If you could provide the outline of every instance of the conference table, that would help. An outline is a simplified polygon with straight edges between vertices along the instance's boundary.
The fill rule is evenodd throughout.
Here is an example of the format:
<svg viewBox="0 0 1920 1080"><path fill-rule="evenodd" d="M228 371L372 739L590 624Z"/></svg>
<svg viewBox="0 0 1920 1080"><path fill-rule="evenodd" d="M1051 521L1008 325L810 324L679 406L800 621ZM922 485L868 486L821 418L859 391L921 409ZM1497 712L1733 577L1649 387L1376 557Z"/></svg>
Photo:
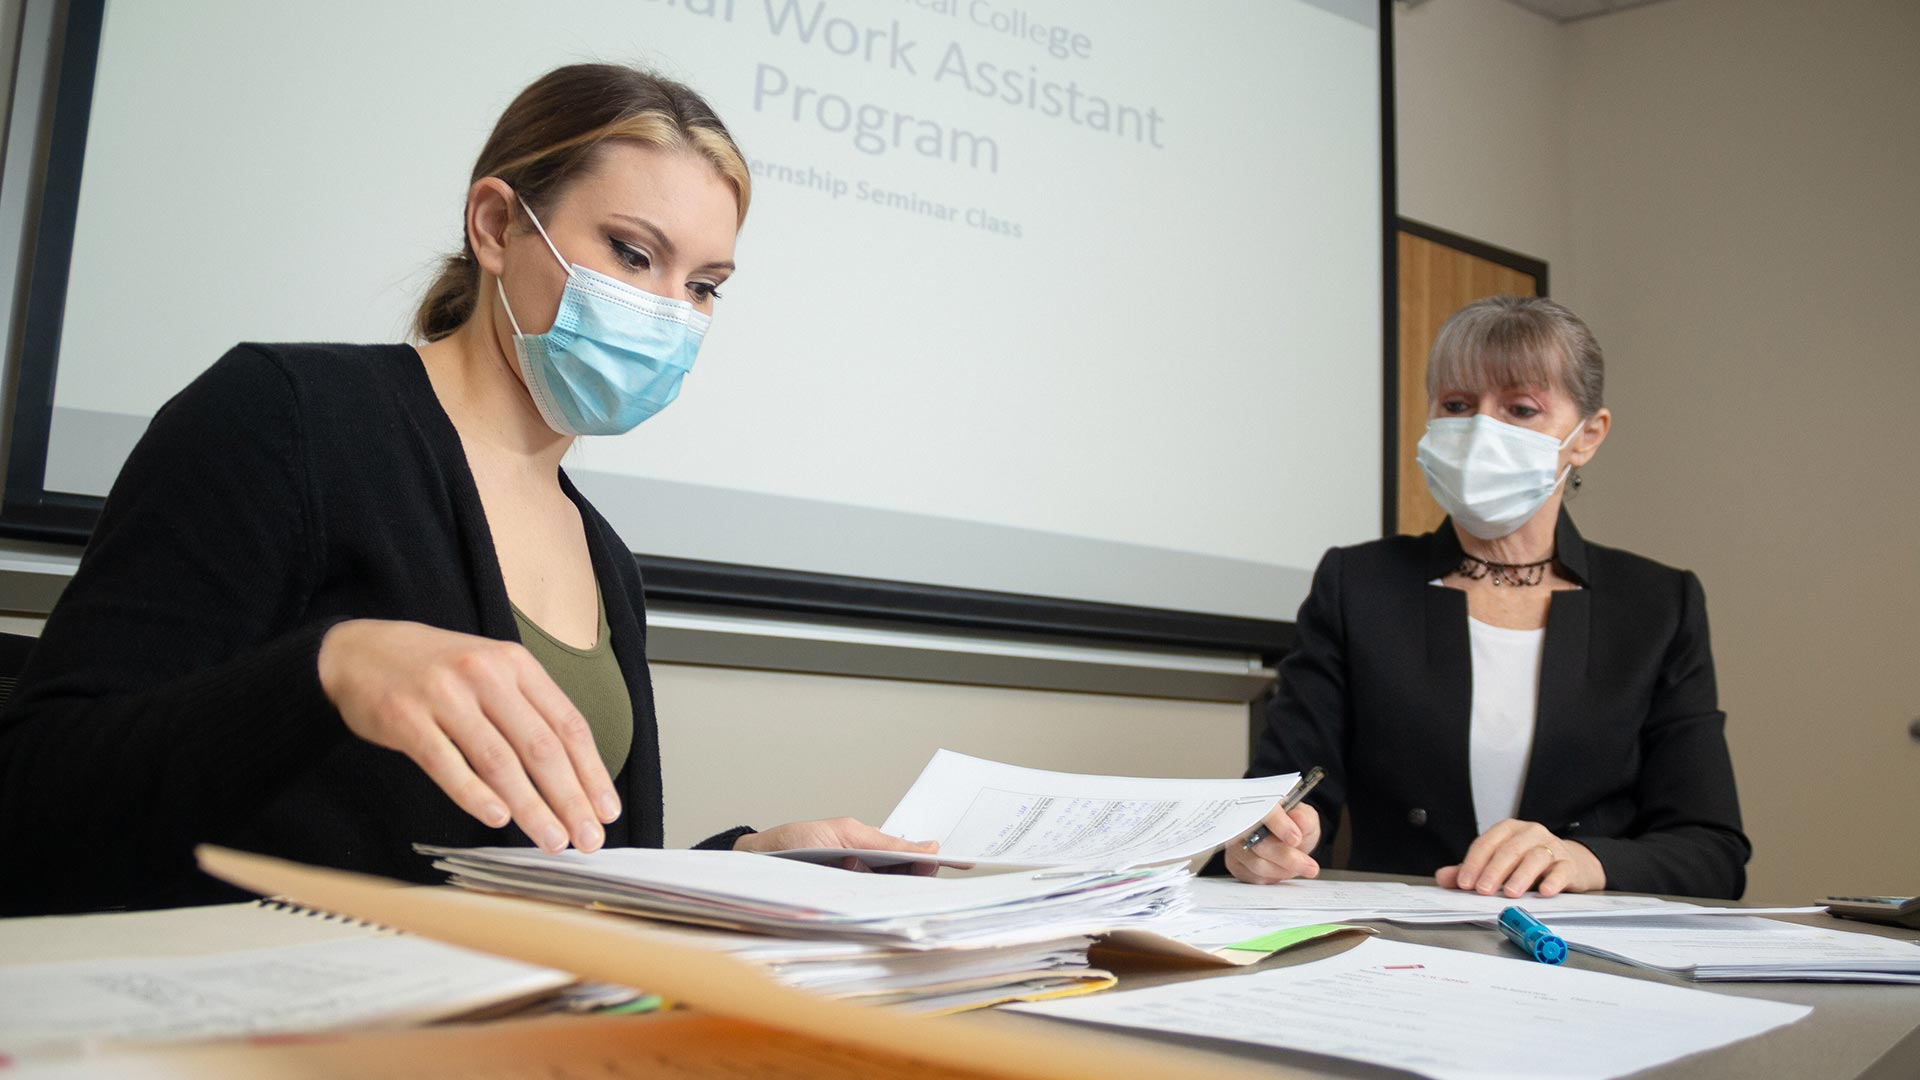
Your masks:
<svg viewBox="0 0 1920 1080"><path fill-rule="evenodd" d="M1633 1075L1651 1080L1746 1080L1757 1077L1789 1077L1810 1080L1915 1080L1920 1077L1920 985L1794 982L1699 982L1576 953L1565 962L1571 967L1733 995L1812 1006L1811 1015L1765 1034ZM1402 1071L1305 1053L1088 1026L1085 1030L1107 1032L1115 1039L1139 1039L1177 1046L1200 1062L1218 1062L1225 1075L1257 1077L1323 1076L1355 1079L1410 1076ZM1122 973L1112 993L1198 978L1235 978L1279 966L1310 963L1353 947L1359 938L1347 936L1310 942L1250 966L1229 971L1188 969ZM1404 926L1388 922L1366 923L1386 939L1507 957L1519 955L1498 931L1473 925ZM1812 913L1769 916L1789 921L1910 940L1920 939L1920 932ZM1326 878L1432 884L1429 878L1329 870ZM999 1010L990 1016L990 1022L1028 1028L1061 1022ZM1713 906L1758 906L1672 896L1662 898Z"/></svg>
<svg viewBox="0 0 1920 1080"><path fill-rule="evenodd" d="M1704 1080L1775 1076L1843 1080L1912 1080L1920 1076L1920 985L1794 982L1720 982L1697 984L1668 975L1575 953L1566 961L1569 967L1727 994L1812 1006L1813 1012L1801 1020L1750 1039L1638 1073L1635 1077ZM1075 1024L1074 1028L1117 1047L1147 1043L1222 1077L1335 1077L1361 1080L1412 1075L1401 1071L1295 1051ZM109 935L83 934L84 920L53 936L43 933L44 919L0 920L0 959L14 962L105 958L131 946ZM1308 942L1249 966L1230 969L1132 965L1120 970L1116 993L1193 979L1232 979L1283 966L1311 963L1355 946L1362 938L1347 935ZM1497 931L1473 925L1413 926L1368 922L1385 939L1512 958L1518 955ZM1066 1022L1001 1010L966 1013L966 1020L1043 1036ZM1920 939L1920 932L1840 919L1820 913L1769 917L1909 940ZM1329 870L1329 879L1428 883L1427 879ZM587 1021L596 1024L645 1026L645 1016ZM276 942L234 940L232 948ZM1694 901L1724 907L1724 901Z"/></svg>

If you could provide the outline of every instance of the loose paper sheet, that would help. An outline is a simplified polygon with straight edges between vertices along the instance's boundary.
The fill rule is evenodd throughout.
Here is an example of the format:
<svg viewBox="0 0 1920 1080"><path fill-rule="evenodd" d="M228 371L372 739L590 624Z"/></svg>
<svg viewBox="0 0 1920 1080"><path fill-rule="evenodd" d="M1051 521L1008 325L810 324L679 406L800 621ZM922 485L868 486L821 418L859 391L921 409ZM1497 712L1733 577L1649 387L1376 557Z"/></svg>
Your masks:
<svg viewBox="0 0 1920 1080"><path fill-rule="evenodd" d="M1343 926L1352 917L1333 912L1298 911L1273 911L1195 908L1178 915L1156 920L1138 929L1163 935L1210 951L1233 946L1278 932L1309 927Z"/></svg>
<svg viewBox="0 0 1920 1080"><path fill-rule="evenodd" d="M1295 879L1274 884L1249 884L1227 877L1197 877L1189 885L1194 907L1212 910L1283 911L1294 910L1337 913L1348 919L1374 918L1379 912L1404 910L1417 902L1408 897L1410 886L1395 882L1339 881L1320 879Z"/></svg>
<svg viewBox="0 0 1920 1080"><path fill-rule="evenodd" d="M1508 906L1520 905L1544 920L1559 917L1594 917L1636 914L1701 913L1694 905L1648 897L1565 893L1548 899L1531 892L1517 898L1396 882L1295 879L1271 885L1254 885L1227 878L1203 878L1192 882L1193 903L1198 909L1301 910L1338 913L1346 920L1381 919L1407 923L1470 922L1496 918Z"/></svg>
<svg viewBox="0 0 1920 1080"><path fill-rule="evenodd" d="M1567 921L1553 928L1570 947L1644 966L1683 973L1698 971L1699 978L1813 978L1823 974L1853 974L1865 980L1880 972L1884 981L1920 981L1920 944L1878 935L1753 918L1718 916L1690 916Z"/></svg>
<svg viewBox="0 0 1920 1080"><path fill-rule="evenodd" d="M1195 909L1229 910L1310 911L1349 921L1385 920L1410 925L1469 923L1493 924L1505 907L1518 905L1545 921L1603 920L1624 918L1814 913L1825 909L1818 907L1753 907L1707 906L1643 896L1564 893L1548 899L1531 892L1516 898L1398 882L1297 879L1270 885L1254 885L1223 877L1195 878L1190 888Z"/></svg>
<svg viewBox="0 0 1920 1080"><path fill-rule="evenodd" d="M939 840L939 862L988 866L1090 866L1121 868L1188 858L1249 832L1296 783L1298 774L1249 779L1195 780L1100 776L1027 769L941 749L882 826L883 831L915 841ZM820 859L852 854L869 861L903 858L897 853L813 849L781 855Z"/></svg>
<svg viewBox="0 0 1920 1080"><path fill-rule="evenodd" d="M1062 1002L1009 1006L1020 1012L1105 1025L1202 1036L1308 1051L1413 1071L1440 1080L1511 1080L1518 1077L1608 1080L1766 1032L1806 1016L1812 1008L1729 996L1635 979L1371 938L1341 955L1302 965Z"/></svg>

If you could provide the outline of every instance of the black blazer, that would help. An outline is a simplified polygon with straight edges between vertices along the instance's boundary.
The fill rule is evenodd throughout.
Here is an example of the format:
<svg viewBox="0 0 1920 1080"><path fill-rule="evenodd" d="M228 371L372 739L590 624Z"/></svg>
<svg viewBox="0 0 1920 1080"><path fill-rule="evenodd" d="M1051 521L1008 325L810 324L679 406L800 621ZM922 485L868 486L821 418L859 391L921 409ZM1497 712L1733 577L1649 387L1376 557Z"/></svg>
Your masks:
<svg viewBox="0 0 1920 1080"><path fill-rule="evenodd" d="M517 827L489 829L463 812L407 758L352 737L318 683L317 654L326 629L348 617L403 619L503 640L519 639L483 508L459 439L412 347L402 346L240 345L160 410L118 476L77 572L49 619L0 726L0 840L6 841L10 871L0 875L0 914L209 903L245 895L195 870L191 845L210 842L418 882L441 879L412 842L458 846L527 844ZM663 811L656 719L646 657L643 585L628 547L562 474L561 486L578 507L634 713L631 753L615 778L624 813L605 830L608 846L661 846Z"/></svg>
<svg viewBox="0 0 1920 1080"><path fill-rule="evenodd" d="M1742 832L1732 769L1718 706L1703 591L1694 574L1584 541L1563 509L1557 525L1557 557L1564 572L1584 588L1552 595L1546 629L1534 740L1517 816L1587 845L1604 865L1609 889L1732 898L1742 895L1750 844ZM1477 835L1469 768L1471 669L1466 594L1428 584L1457 567L1463 554L1450 521L1424 537L1396 537L1327 552L1298 615L1296 645L1281 664L1278 691L1266 701L1250 777L1324 766L1328 775L1309 798L1326 824L1322 852L1331 844L1342 807L1351 814L1351 868L1423 875L1459 861Z"/></svg>

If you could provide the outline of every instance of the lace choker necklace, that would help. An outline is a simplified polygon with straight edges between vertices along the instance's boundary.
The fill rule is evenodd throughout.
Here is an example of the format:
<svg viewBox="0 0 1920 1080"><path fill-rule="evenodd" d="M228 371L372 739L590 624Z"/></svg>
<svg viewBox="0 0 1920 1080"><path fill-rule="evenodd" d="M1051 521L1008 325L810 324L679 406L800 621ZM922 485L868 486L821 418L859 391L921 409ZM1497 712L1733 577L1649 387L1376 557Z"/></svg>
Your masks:
<svg viewBox="0 0 1920 1080"><path fill-rule="evenodd" d="M1543 581L1546 569L1555 561L1552 557L1532 563L1518 564L1495 562L1479 558L1469 554L1463 554L1463 560L1454 572L1470 580L1490 579L1494 586L1510 586L1521 587L1538 586Z"/></svg>

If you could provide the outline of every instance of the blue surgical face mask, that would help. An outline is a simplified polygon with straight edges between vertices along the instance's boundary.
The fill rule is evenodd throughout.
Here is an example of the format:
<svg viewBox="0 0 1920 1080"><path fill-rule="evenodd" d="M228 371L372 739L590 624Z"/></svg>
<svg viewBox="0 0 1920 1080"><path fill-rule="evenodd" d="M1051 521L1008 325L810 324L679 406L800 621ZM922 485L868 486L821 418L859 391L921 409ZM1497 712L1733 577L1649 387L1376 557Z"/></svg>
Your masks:
<svg viewBox="0 0 1920 1080"><path fill-rule="evenodd" d="M524 380L541 415L554 430L565 435L615 435L628 432L675 400L684 376L691 367L711 319L688 303L652 294L566 260L559 252L524 199L519 202L568 276L551 330L541 334L523 334L507 300L503 283L495 281L514 333L514 344Z"/></svg>
<svg viewBox="0 0 1920 1080"><path fill-rule="evenodd" d="M1515 532L1543 507L1572 469L1559 467L1559 454L1586 426L1580 422L1564 439L1505 423L1483 413L1468 417L1433 418L1417 447L1417 457L1434 500L1466 531L1486 541Z"/></svg>

